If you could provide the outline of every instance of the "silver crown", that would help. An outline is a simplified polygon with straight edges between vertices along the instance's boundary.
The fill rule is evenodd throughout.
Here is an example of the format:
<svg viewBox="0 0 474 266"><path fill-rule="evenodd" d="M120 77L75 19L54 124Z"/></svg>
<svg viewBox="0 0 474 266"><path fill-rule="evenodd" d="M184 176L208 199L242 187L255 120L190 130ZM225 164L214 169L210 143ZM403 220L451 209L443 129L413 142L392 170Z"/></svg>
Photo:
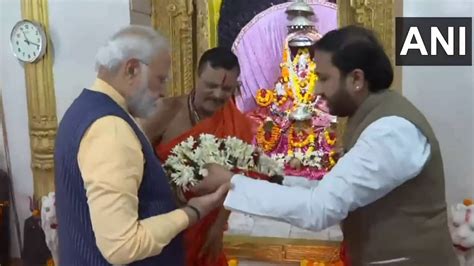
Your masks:
<svg viewBox="0 0 474 266"><path fill-rule="evenodd" d="M286 10L290 21L287 28L291 31L306 29L314 29L314 23L309 19L315 14L311 6L306 3L302 0L297 0L290 5Z"/></svg>
<svg viewBox="0 0 474 266"><path fill-rule="evenodd" d="M291 15L295 15L310 16L314 15L314 12L311 6L304 2L304 0L295 0L291 5L290 4L286 10L286 13Z"/></svg>

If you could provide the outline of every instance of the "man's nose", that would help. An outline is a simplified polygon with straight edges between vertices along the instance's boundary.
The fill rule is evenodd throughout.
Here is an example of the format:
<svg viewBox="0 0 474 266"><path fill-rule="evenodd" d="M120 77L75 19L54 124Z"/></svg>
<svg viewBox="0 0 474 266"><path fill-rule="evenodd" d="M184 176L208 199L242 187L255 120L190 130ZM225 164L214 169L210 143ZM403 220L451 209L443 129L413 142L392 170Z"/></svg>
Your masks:
<svg viewBox="0 0 474 266"><path fill-rule="evenodd" d="M160 84L158 87L157 94L160 96L158 97L163 97L165 96L167 92L168 86L167 84Z"/></svg>
<svg viewBox="0 0 474 266"><path fill-rule="evenodd" d="M227 98L227 93L221 88L214 90L214 95L213 95L215 99L217 99L222 100Z"/></svg>
<svg viewBox="0 0 474 266"><path fill-rule="evenodd" d="M151 91L151 94L150 92L152 98L155 99L161 98L165 96L166 91L166 87L165 89L159 88L158 89Z"/></svg>

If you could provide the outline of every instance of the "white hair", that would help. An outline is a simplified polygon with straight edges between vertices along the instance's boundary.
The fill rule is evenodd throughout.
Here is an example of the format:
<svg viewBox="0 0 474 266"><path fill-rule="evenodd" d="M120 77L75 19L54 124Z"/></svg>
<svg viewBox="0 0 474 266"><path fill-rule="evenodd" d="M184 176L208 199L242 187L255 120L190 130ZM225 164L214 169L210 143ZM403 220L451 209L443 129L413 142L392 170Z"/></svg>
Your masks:
<svg viewBox="0 0 474 266"><path fill-rule="evenodd" d="M169 45L165 37L150 27L135 25L130 25L120 30L111 37L106 44L99 48L96 58L95 66L97 71L102 67L111 72L116 72L121 64L126 61L133 58L137 59L146 64L150 62L151 58L159 52L165 49L169 50Z"/></svg>

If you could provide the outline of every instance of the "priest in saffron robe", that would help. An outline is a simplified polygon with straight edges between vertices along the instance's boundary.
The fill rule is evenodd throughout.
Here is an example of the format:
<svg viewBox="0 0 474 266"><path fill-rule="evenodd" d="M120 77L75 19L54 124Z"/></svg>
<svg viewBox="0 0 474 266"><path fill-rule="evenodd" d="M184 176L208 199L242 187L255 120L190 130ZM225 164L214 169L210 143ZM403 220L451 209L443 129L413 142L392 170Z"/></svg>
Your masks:
<svg viewBox="0 0 474 266"><path fill-rule="evenodd" d="M162 162L165 162L174 147L191 136L196 137L203 133L212 134L219 138L234 136L246 142L251 143L253 137L250 122L236 107L233 96L237 92L239 87L238 78L240 71L237 57L229 49L221 48L213 48L203 54L198 65L198 78L195 89L187 95L162 99L161 103L157 104L158 108L153 117L143 122L143 127L150 140L155 146L156 153ZM227 260L223 252L223 233L226 228L230 212L222 208L218 208L185 232L186 266L220 266L227 265ZM189 198L193 196L188 194L184 195L177 190L178 198L184 197Z"/></svg>

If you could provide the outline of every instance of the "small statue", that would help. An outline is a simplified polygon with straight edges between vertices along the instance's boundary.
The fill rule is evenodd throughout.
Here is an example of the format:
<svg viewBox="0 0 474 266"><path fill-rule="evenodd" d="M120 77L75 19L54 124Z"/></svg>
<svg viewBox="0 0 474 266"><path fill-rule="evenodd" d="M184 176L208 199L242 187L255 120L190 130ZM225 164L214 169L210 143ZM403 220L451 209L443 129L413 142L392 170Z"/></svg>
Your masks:
<svg viewBox="0 0 474 266"><path fill-rule="evenodd" d="M451 207L452 220L450 224L451 234L452 240L457 254L462 266L470 266L474 265L474 205L472 200L467 199L461 204L457 204Z"/></svg>
<svg viewBox="0 0 474 266"><path fill-rule="evenodd" d="M300 76L303 75L305 69L307 69L309 58L308 59L309 55L310 54L304 53L303 52L299 58L297 68L298 73Z"/></svg>
<svg viewBox="0 0 474 266"><path fill-rule="evenodd" d="M41 220L41 225L45 235L46 244L50 251L54 261L54 265L59 265L58 256L58 244L57 220L55 208L55 192L51 192L46 196L42 196Z"/></svg>

